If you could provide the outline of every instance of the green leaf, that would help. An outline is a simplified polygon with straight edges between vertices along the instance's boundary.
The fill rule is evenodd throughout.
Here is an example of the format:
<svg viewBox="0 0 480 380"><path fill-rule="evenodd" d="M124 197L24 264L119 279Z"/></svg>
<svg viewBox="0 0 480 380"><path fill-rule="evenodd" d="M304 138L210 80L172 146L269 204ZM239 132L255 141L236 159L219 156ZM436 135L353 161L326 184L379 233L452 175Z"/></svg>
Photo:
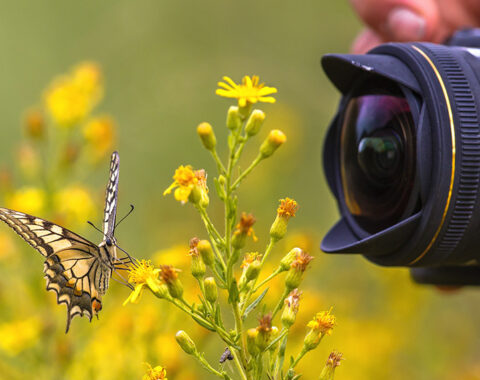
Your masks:
<svg viewBox="0 0 480 380"><path fill-rule="evenodd" d="M219 275L220 275L223 282L226 282L225 277L225 273L222 266L220 261L216 258L214 264L217 271Z"/></svg>
<svg viewBox="0 0 480 380"><path fill-rule="evenodd" d="M229 294L228 301L230 304L234 304L239 302L239 293L237 283L235 279L233 279L230 285L229 290Z"/></svg>
<svg viewBox="0 0 480 380"><path fill-rule="evenodd" d="M266 288L251 304L247 307L242 317L243 321L253 309L255 309L265 296L269 288Z"/></svg>
<svg viewBox="0 0 480 380"><path fill-rule="evenodd" d="M216 330L216 329L207 324L201 319L196 316L197 315L191 314L192 318L199 324L203 327L211 331L215 332Z"/></svg>

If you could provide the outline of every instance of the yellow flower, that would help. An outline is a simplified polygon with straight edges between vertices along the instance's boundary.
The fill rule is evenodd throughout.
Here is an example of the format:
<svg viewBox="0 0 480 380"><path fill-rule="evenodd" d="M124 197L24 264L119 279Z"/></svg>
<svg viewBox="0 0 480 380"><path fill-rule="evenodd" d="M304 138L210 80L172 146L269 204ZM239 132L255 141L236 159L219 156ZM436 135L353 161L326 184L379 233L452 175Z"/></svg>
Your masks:
<svg viewBox="0 0 480 380"><path fill-rule="evenodd" d="M79 65L69 74L57 77L48 88L45 93L44 98L47 109L54 121L61 126L69 127L83 120L97 104L101 98L103 90L101 82L101 72L96 64L87 62Z"/></svg>
<svg viewBox="0 0 480 380"><path fill-rule="evenodd" d="M174 181L164 192L163 195L170 194L173 189L175 189L174 195L175 199L183 204L189 200L196 204L202 196L207 194L208 190L206 183L206 175L204 170L198 170L194 171L190 165L184 166L182 165L177 168L173 177ZM198 190L198 194L193 190Z"/></svg>
<svg viewBox="0 0 480 380"><path fill-rule="evenodd" d="M166 371L164 367L158 366L152 368L150 364L146 363L147 367L148 366L146 374L142 377L142 380L168 380L166 376Z"/></svg>
<svg viewBox="0 0 480 380"><path fill-rule="evenodd" d="M24 350L32 346L38 341L41 331L41 324L39 320L34 318L30 318L28 319L9 322L0 324L0 335L3 339L0 339L0 349L7 353L8 355L15 356Z"/></svg>
<svg viewBox="0 0 480 380"><path fill-rule="evenodd" d="M246 254L243 261L242 260L241 268L246 268L255 261L261 261L262 255L257 252L251 252Z"/></svg>
<svg viewBox="0 0 480 380"><path fill-rule="evenodd" d="M46 200L46 196L45 192L41 189L34 187L24 187L19 189L7 198L7 207L30 214L37 215L41 213L45 206Z"/></svg>
<svg viewBox="0 0 480 380"><path fill-rule="evenodd" d="M255 217L251 214L247 214L244 212L242 212L240 220L236 227L235 231L234 231L232 243L234 247L238 249L243 247L245 245L245 241L247 236L252 236L252 238L255 242L258 240L253 229L253 226L256 221Z"/></svg>
<svg viewBox="0 0 480 380"><path fill-rule="evenodd" d="M102 89L102 73L99 65L94 62L84 62L79 64L73 69L72 74L72 80L74 84L92 97L92 100L98 100L101 95Z"/></svg>
<svg viewBox="0 0 480 380"><path fill-rule="evenodd" d="M287 197L288 198L282 199L280 200L280 204L277 210L278 215L284 217L289 218L295 216L295 214L299 207L296 201Z"/></svg>
<svg viewBox="0 0 480 380"><path fill-rule="evenodd" d="M134 290L130 294L128 298L124 301L123 305L125 305L129 302L137 304L145 287L149 287L155 295L159 295L161 293L162 285L159 279L159 275L161 271L159 268L156 268L152 265L150 260L147 261L142 259L141 261L137 261L137 266L132 267L129 273L128 282L134 285Z"/></svg>
<svg viewBox="0 0 480 380"><path fill-rule="evenodd" d="M270 232L270 236L276 241L280 240L286 235L288 223L289 219L294 216L298 209L298 205L296 201L290 198L280 199L280 204L277 210L277 215L275 220L271 227Z"/></svg>
<svg viewBox="0 0 480 380"><path fill-rule="evenodd" d="M112 118L108 116L102 116L90 120L83 128L83 134L92 154L90 156L95 161L97 161L105 156L111 150L114 143L116 126Z"/></svg>
<svg viewBox="0 0 480 380"><path fill-rule="evenodd" d="M333 380L334 378L334 374L336 366L337 367L341 364L341 360L343 360L343 354L337 351L332 351L334 352L331 352L323 369L320 375L320 376L319 380Z"/></svg>
<svg viewBox="0 0 480 380"><path fill-rule="evenodd" d="M308 322L307 326L320 335L330 335L333 329L336 324L336 319L334 315L330 314L332 309L328 310L317 313L313 319L309 322Z"/></svg>
<svg viewBox="0 0 480 380"><path fill-rule="evenodd" d="M277 92L277 89L273 87L266 87L263 83L259 83L259 77L254 75L255 76L244 76L241 84L237 84L230 78L226 76L222 77L225 82L218 82L219 89L216 90L216 94L223 97L238 99L238 103L239 107L245 107L249 104L253 104L258 102L275 103L275 98L268 96Z"/></svg>
<svg viewBox="0 0 480 380"><path fill-rule="evenodd" d="M57 192L54 197L55 210L58 210L60 222L70 225L78 225L83 224L94 217L96 213L96 208L91 195L88 189L79 185L72 185Z"/></svg>
<svg viewBox="0 0 480 380"><path fill-rule="evenodd" d="M304 272L308 266L309 262L315 258L311 256L306 252L300 249L301 250L297 251L296 256L292 263L291 264L291 268Z"/></svg>

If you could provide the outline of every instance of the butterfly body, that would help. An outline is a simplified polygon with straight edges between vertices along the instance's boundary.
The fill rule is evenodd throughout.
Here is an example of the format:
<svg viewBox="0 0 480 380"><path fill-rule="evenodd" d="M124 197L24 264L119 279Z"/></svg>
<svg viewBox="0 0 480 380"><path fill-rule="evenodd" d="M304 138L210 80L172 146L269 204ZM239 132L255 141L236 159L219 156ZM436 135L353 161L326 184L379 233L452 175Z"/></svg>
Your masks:
<svg viewBox="0 0 480 380"><path fill-rule="evenodd" d="M101 243L97 245L63 227L38 217L5 208L0 208L0 218L29 244L45 257L44 270L47 290L56 291L58 304L65 303L67 307L67 333L72 319L75 315L87 316L90 320L102 309L102 296L106 293L113 270L125 263L117 258L116 241L114 236L119 167L119 153L113 152L111 161L109 182L107 188L104 221L104 238Z"/></svg>

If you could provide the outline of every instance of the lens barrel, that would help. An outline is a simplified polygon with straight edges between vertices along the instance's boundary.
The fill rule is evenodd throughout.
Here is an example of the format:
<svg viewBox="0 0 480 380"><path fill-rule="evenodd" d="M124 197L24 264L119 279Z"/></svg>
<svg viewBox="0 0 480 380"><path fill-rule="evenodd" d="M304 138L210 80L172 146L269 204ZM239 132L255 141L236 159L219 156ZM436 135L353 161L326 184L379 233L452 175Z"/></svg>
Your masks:
<svg viewBox="0 0 480 380"><path fill-rule="evenodd" d="M425 43L392 43L381 45L364 55L325 55L321 62L327 75L342 94L338 111L329 128L324 147L324 169L329 186L336 198L342 218L326 235L321 246L323 251L331 253L360 253L377 264L391 266L434 267L468 267L477 266L480 255L480 63L480 50L461 46L450 46ZM464 38L461 43L469 44L471 39ZM439 283L438 276L434 275L432 282ZM426 283L424 271L420 277Z"/></svg>

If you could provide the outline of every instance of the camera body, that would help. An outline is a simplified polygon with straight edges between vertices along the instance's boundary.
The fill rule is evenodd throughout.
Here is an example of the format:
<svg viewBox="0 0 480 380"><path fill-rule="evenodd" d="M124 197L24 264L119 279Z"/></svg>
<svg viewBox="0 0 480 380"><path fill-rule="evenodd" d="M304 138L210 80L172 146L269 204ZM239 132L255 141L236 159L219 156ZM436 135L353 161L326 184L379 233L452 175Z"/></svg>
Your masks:
<svg viewBox="0 0 480 380"><path fill-rule="evenodd" d="M470 29L457 32L445 45L418 42L382 44L364 55L325 55L322 60L322 65L328 77L342 94L338 110L327 132L324 149L324 169L328 184L337 201L341 218L323 239L321 249L328 253L359 253L378 265L412 267L412 275L417 282L444 285L480 285L480 29Z"/></svg>

